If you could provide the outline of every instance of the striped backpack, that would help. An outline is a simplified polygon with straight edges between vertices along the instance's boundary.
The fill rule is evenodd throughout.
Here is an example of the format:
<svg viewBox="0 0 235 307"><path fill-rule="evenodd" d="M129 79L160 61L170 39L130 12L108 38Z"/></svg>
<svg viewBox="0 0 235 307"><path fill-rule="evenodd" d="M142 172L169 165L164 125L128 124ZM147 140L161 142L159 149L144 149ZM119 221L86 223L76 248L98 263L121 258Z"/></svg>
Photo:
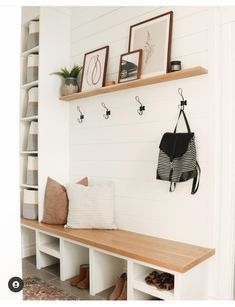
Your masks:
<svg viewBox="0 0 235 307"><path fill-rule="evenodd" d="M159 148L160 149L158 162L157 173L157 179L168 181L170 182L170 187L169 191L171 192L175 191L176 183L186 181L193 178L191 194L195 194L199 188L200 174L200 167L198 163L196 158L196 154L195 137L193 132L191 132L190 127L183 108L181 108L175 128L173 133L168 132L164 134L161 140ZM178 133L176 132L179 120L182 114L187 128L188 133Z"/></svg>

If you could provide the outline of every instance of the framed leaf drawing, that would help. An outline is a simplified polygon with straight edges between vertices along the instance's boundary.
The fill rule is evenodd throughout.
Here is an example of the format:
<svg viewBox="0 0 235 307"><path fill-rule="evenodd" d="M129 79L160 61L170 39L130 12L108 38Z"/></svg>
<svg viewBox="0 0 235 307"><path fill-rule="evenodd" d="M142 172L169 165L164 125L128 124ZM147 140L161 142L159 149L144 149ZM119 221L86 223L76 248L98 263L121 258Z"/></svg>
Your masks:
<svg viewBox="0 0 235 307"><path fill-rule="evenodd" d="M82 76L81 83L81 91L87 91L92 90L103 87L105 83L106 72L107 68L107 62L108 58L109 46L105 46L105 47L100 48L90 52L86 53L84 57Z"/></svg>
<svg viewBox="0 0 235 307"><path fill-rule="evenodd" d="M142 69L141 76L143 78L149 77L166 73L169 69L171 46L172 33L173 13L172 11L166 13L144 21L131 26L129 36L129 52L138 49L143 49Z"/></svg>

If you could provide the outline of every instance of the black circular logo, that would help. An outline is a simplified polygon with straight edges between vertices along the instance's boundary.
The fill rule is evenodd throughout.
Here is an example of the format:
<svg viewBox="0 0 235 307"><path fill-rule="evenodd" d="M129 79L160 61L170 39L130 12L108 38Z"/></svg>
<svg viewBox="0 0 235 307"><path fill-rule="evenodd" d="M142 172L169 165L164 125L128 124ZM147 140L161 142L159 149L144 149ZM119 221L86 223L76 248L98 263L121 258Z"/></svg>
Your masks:
<svg viewBox="0 0 235 307"><path fill-rule="evenodd" d="M22 290L24 286L24 283L22 279L18 277L13 277L9 280L8 285L9 289L13 292L18 292Z"/></svg>

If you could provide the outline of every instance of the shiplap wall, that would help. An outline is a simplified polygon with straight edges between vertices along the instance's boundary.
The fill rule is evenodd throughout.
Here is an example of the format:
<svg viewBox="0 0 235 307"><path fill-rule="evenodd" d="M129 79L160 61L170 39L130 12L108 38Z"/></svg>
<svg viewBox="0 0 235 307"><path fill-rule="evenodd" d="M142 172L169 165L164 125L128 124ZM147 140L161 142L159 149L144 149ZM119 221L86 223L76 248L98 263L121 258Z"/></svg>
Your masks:
<svg viewBox="0 0 235 307"><path fill-rule="evenodd" d="M91 181L98 182L109 180L114 181L116 189L116 222L120 228L166 238L190 243L210 246L212 234L212 222L211 214L213 210L209 192L211 188L211 170L210 159L211 145L210 128L211 122L208 75L154 85L88 98L70 103L70 181L75 182L83 176L88 176ZM181 60L184 68L200 65L208 68L208 7L141 7L81 7L73 8L71 22L71 64L76 63L82 65L84 53L106 45L110 45L107 79L112 80L117 80L120 54L127 52L128 44L129 26L171 10L174 12L172 51L172 58ZM201 183L199 191L195 196L190 194L192 182L178 184L175 193L168 193L169 183L156 180L156 167L158 159L158 146L164 132L173 130L177 118L180 99L177 91L180 86L183 90L184 96L188 100L187 113L192 129L196 134L196 139L198 151L198 159L202 169ZM135 100L137 94L147 109L141 118L137 113L138 105ZM102 101L111 109L111 117L107 120L103 119L104 110L101 106ZM85 115L84 122L80 125L77 121L77 104Z"/></svg>

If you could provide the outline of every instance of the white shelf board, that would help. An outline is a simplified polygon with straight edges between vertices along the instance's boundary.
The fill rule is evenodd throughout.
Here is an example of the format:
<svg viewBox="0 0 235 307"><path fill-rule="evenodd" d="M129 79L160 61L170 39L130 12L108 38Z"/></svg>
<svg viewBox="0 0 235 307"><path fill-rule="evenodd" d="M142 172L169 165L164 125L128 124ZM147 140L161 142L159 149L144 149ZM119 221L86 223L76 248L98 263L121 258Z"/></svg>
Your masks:
<svg viewBox="0 0 235 307"><path fill-rule="evenodd" d="M21 88L24 89L28 89L34 86L37 86L38 84L38 80L28 83L22 85Z"/></svg>
<svg viewBox="0 0 235 307"><path fill-rule="evenodd" d="M144 281L134 280L133 283L133 288L135 289L151 295L155 297L162 298L160 299L167 300L173 300L175 299L174 294L174 290L166 291L168 290L159 290L155 287L150 285L147 285Z"/></svg>
<svg viewBox="0 0 235 307"><path fill-rule="evenodd" d="M20 153L21 155L25 155L30 154L28 155L33 154L38 154L38 151L21 151Z"/></svg>
<svg viewBox="0 0 235 307"><path fill-rule="evenodd" d="M20 187L25 188L39 189L38 188L38 186L33 185L21 184Z"/></svg>
<svg viewBox="0 0 235 307"><path fill-rule="evenodd" d="M38 115L34 116L28 117L24 117L20 118L21 121L26 122L33 121L34 120L38 120Z"/></svg>
<svg viewBox="0 0 235 307"><path fill-rule="evenodd" d="M60 259L60 253L59 244L59 240L55 242L46 243L39 246L39 249L40 251L45 253L49 255L57 258Z"/></svg>
<svg viewBox="0 0 235 307"><path fill-rule="evenodd" d="M22 54L22 57L27 57L29 54L34 53L38 53L39 51L39 45L29 50L27 50L23 52L22 52L21 56Z"/></svg>
<svg viewBox="0 0 235 307"><path fill-rule="evenodd" d="M22 24L22 27L29 27L29 23L32 21L40 21L40 15L36 15L36 16L32 18L26 22Z"/></svg>

